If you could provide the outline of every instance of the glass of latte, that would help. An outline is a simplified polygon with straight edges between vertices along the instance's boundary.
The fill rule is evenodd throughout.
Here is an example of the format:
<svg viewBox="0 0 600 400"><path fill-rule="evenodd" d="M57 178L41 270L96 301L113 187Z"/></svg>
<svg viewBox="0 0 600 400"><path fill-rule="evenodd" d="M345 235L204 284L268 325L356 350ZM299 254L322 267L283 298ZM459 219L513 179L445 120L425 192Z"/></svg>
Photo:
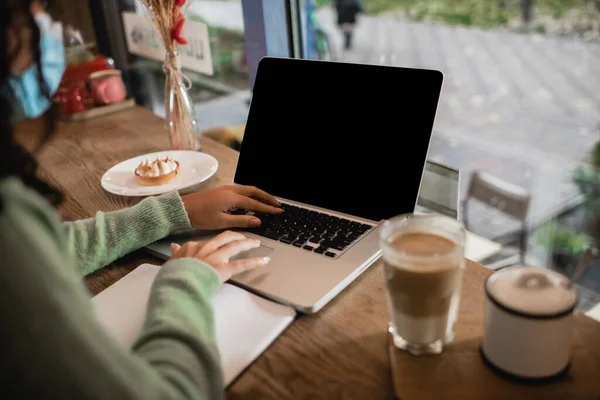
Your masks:
<svg viewBox="0 0 600 400"><path fill-rule="evenodd" d="M380 236L390 314L389 330L393 337L395 346L416 355L442 353L445 344L452 342L455 321L457 316L460 297L461 278L465 263L464 259L465 229L459 221L441 215L427 214L405 214L386 221L382 227Z"/></svg>

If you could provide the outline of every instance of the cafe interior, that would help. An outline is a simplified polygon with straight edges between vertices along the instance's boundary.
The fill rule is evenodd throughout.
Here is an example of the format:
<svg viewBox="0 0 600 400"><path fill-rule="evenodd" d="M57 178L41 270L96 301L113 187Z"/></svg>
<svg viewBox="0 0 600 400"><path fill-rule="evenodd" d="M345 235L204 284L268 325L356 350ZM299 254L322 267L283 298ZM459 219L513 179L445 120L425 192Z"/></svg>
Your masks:
<svg viewBox="0 0 600 400"><path fill-rule="evenodd" d="M405 4L384 10L385 1L241 0L56 0L30 2L32 20L39 29L39 54L23 69L2 77L15 144L36 158L36 176L61 196L53 206L14 186L11 166L0 174L2 252L1 280L3 392L24 398L43 391L51 398L403 399L600 399L600 53L600 39L444 23L402 11ZM49 92L48 106L36 113L23 105L35 80L37 66ZM26 258L9 239L22 226L37 255ZM15 274L19 261L45 265L38 277ZM541 14L545 3L541 1L528 2ZM7 0L6 10L17 9L19 1ZM77 268L77 274L64 273L67 262ZM22 359L38 359L32 371ZM59 75L50 83L52 65Z"/></svg>

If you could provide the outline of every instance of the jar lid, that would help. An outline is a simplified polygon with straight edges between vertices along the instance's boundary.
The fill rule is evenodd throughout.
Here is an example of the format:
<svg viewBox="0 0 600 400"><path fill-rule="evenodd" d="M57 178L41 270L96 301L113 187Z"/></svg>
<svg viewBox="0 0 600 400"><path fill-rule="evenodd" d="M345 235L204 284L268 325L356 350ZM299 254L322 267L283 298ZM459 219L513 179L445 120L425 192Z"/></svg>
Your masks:
<svg viewBox="0 0 600 400"><path fill-rule="evenodd" d="M572 312L577 302L577 293L575 288L566 277L556 272L542 268L518 266L513 266L497 271L489 277L486 283L486 291L489 297L499 306L510 312L533 318L556 318Z"/></svg>

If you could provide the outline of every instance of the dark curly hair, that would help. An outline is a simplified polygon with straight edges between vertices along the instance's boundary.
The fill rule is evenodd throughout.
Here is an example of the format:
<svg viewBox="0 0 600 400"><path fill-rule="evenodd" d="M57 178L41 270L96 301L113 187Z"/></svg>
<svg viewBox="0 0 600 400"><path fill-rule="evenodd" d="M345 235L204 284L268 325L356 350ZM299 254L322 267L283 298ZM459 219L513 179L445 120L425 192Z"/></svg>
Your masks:
<svg viewBox="0 0 600 400"><path fill-rule="evenodd" d="M60 192L36 175L37 163L34 157L20 144L14 139L10 118L12 111L12 99L0 95L0 180L12 176L20 178L24 184L35 190L49 201L56 206L63 200ZM10 52L8 38L9 30L19 24L26 24L31 30L31 49L37 68L37 73L43 95L49 97L49 91L41 72L40 41L40 32L31 12L32 0L1 0L0 5L0 89L8 88L7 81L11 73L11 62L24 44L17 41L16 49ZM54 119L48 111L43 117L45 122L43 136L38 148L45 142L54 130ZM0 202L0 211L3 206Z"/></svg>

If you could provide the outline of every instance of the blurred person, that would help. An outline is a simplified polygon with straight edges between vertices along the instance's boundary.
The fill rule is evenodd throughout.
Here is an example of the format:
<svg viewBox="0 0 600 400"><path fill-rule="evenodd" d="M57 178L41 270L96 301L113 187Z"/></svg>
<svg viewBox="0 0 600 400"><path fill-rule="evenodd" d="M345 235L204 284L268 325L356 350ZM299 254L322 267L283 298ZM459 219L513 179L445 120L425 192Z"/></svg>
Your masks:
<svg viewBox="0 0 600 400"><path fill-rule="evenodd" d="M173 256L162 267L153 284L142 334L130 350L123 347L96 319L86 288L81 278L124 255L179 230L192 228L211 229L256 226L261 222L254 217L228 215L228 209L239 207L270 213L282 212L279 203L270 195L254 187L228 186L180 197L177 192L146 198L136 206L116 212L98 212L94 218L71 222L61 222L55 208L62 201L62 194L36 175L36 161L14 138L11 123L45 115L45 139L52 132L53 122L49 116L50 96L58 87L65 65L62 43L53 32L53 23L44 6L34 0L2 0L0 7L0 368L1 392L12 398L108 399L216 399L224 396L210 297L233 274L265 265L269 258L229 260L241 252L259 246L258 241L245 238L242 234L228 231L207 242L191 242L181 246L173 245Z"/></svg>
<svg viewBox="0 0 600 400"><path fill-rule="evenodd" d="M349 49L352 47L355 24L356 24L358 14L363 11L361 0L334 0L334 2L337 14L337 23L341 30L344 36L344 45L345 49Z"/></svg>

